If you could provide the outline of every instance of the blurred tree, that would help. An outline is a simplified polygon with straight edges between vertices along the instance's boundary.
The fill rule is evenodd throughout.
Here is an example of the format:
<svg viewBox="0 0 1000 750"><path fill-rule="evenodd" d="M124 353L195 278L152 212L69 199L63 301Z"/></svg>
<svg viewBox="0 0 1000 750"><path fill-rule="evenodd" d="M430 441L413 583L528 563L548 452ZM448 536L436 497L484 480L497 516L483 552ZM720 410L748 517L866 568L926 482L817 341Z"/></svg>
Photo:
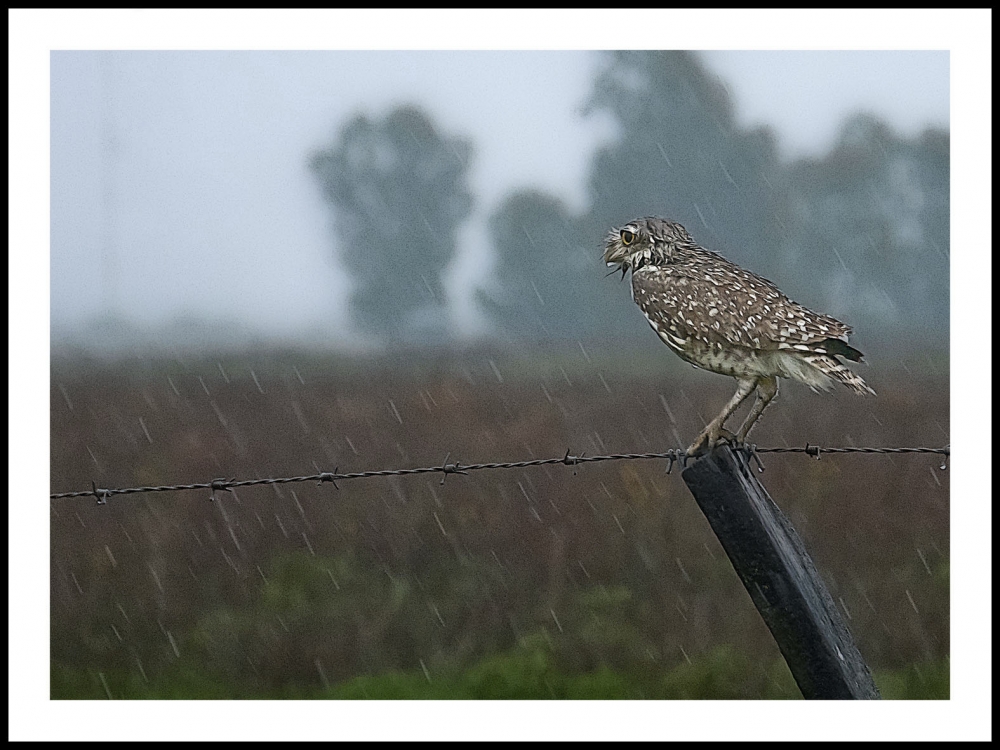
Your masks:
<svg viewBox="0 0 1000 750"><path fill-rule="evenodd" d="M504 333L515 339L585 339L600 331L607 304L614 304L606 297L615 286L603 278L599 245L587 245L581 240L580 223L558 199L538 191L525 190L509 196L490 218L490 231L497 260L493 285L477 294L480 304Z"/></svg>
<svg viewBox="0 0 1000 750"><path fill-rule="evenodd" d="M933 129L914 139L900 138L883 122L869 115L856 115L844 123L835 148L821 160L802 160L789 167L792 220L785 256L793 261L803 294L832 314L843 314L860 330L870 330L871 336L918 335L926 346L929 333L946 342L949 328L949 135Z"/></svg>
<svg viewBox="0 0 1000 750"><path fill-rule="evenodd" d="M607 113L618 127L618 138L598 151L593 160L589 184L591 205L584 233L590 243L598 243L609 228L640 216L655 215L673 219L685 225L699 243L767 276L781 267L781 260L774 251L783 221L784 196L782 174L772 133L765 128L741 129L735 121L731 97L722 80L709 74L694 53L679 51L620 51L609 54L607 67L596 77L588 110Z"/></svg>
<svg viewBox="0 0 1000 750"><path fill-rule="evenodd" d="M467 185L467 170L473 147L466 139L442 135L423 112L414 106L398 107L380 121L359 114L344 126L335 145L313 154L310 163L335 214L343 261L353 276L352 313L359 328L397 343L442 340L448 333L447 301L441 275L456 253L456 228L471 213L472 197Z"/></svg>

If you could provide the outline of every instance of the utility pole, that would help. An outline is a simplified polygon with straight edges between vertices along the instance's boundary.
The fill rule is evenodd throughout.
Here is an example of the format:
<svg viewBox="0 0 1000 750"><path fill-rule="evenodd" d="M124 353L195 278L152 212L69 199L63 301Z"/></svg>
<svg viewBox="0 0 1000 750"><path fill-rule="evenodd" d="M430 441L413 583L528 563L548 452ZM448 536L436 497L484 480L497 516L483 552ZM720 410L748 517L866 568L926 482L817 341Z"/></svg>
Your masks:
<svg viewBox="0 0 1000 750"><path fill-rule="evenodd" d="M119 271L119 211L118 176L121 153L121 146L116 124L114 104L117 92L116 87L115 52L109 51L100 55L101 105L101 151L102 159L101 188L101 273L103 305L103 316L113 318L119 315L118 275Z"/></svg>

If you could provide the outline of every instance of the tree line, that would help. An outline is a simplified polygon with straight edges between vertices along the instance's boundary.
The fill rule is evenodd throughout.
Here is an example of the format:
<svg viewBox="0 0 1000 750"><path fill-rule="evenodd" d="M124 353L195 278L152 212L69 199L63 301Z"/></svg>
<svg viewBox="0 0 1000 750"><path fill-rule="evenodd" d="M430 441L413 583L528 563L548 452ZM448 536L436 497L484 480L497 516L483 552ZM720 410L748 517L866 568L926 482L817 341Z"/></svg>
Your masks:
<svg viewBox="0 0 1000 750"><path fill-rule="evenodd" d="M773 280L799 302L840 317L875 336L947 340L949 317L949 133L935 129L907 139L871 115L858 114L842 124L835 146L823 158L781 162L774 133L765 127L745 128L736 123L732 96L690 51L612 52L593 82L587 111L607 113L617 123L617 138L594 153L589 172L587 208L574 214L558 196L527 189L509 194L488 218L495 272L475 297L495 336L510 342L639 337L646 334L624 289L605 278L598 258L607 229L638 216L657 215L681 221L700 243ZM333 213L341 259L355 282L350 305L357 330L393 344L441 343L452 334L442 274L457 254L457 232L474 207L467 176L474 149L469 139L444 133L416 106L400 106L381 119L359 114L343 126L333 143L311 155L309 164Z"/></svg>

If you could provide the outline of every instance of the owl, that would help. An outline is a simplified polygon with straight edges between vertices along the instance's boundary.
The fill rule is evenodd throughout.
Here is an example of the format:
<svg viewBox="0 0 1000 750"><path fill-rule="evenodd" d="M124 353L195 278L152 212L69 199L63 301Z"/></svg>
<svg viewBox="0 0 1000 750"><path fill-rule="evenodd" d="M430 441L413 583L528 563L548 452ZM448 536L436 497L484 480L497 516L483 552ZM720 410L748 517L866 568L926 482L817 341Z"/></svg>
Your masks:
<svg viewBox="0 0 1000 750"><path fill-rule="evenodd" d="M676 222L647 216L610 231L602 257L608 266L631 274L632 297L659 338L681 358L699 368L736 378L736 394L687 448L688 455L697 455L723 441L743 443L768 404L778 395L778 378L789 378L826 391L838 382L860 395L875 395L875 391L837 358L862 363L864 355L847 343L852 328L833 318L810 310L791 300L771 282L744 269L697 244L685 228ZM725 421L756 390L756 400L736 435L724 428Z"/></svg>

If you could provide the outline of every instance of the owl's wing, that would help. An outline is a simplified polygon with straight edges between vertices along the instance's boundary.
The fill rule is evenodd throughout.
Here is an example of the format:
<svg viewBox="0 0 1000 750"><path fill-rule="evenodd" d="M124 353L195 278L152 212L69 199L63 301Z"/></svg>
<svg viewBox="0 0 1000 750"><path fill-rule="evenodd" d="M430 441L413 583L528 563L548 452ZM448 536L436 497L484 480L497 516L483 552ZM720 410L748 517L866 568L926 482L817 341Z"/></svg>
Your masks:
<svg viewBox="0 0 1000 750"><path fill-rule="evenodd" d="M804 351L826 350L825 340L835 339L845 342L852 329L833 318L813 312L789 299L771 282L728 263L726 267L714 262L711 268L693 270L676 266L644 267L633 273L633 296L659 335L684 340L692 337L715 346L739 346L757 350L794 349Z"/></svg>

